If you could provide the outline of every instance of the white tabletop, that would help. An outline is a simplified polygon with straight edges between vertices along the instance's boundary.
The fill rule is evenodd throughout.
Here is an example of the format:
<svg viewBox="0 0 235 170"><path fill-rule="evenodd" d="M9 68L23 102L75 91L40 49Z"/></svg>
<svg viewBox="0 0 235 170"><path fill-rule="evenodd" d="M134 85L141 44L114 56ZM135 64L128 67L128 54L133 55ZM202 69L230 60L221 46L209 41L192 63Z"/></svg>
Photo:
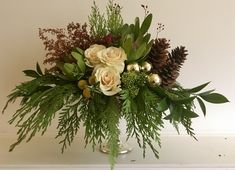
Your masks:
<svg viewBox="0 0 235 170"><path fill-rule="evenodd" d="M235 136L198 136L198 142L188 136L164 135L161 137L162 141L162 147L160 150L160 159L155 159L150 150L148 149L145 160L142 156L142 150L139 149L134 139L129 140L130 145L134 148L132 152L128 154L118 156L116 169L162 169L166 170L171 169L183 169L183 168L196 170L197 169L231 169L235 168ZM98 149L93 152L89 145L85 150L83 138L78 136L70 148L66 150L64 154L61 154L60 145L58 144L58 140L53 138L52 135L38 136L28 143L24 143L17 147L12 153L8 153L9 145L15 141L16 137L7 135L2 135L0 138L0 169L85 169L109 169L108 155L99 152Z"/></svg>

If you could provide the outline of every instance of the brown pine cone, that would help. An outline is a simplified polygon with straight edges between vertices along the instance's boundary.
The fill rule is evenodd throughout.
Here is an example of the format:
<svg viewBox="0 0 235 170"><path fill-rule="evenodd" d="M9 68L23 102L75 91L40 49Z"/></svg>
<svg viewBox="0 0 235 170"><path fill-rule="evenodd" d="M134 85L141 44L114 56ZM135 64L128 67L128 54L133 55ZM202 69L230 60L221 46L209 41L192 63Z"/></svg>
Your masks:
<svg viewBox="0 0 235 170"><path fill-rule="evenodd" d="M169 87L174 84L179 75L179 72L182 65L186 59L187 54L187 50L185 50L185 47L181 46L182 47L178 47L173 50L172 51L170 55L169 53L169 57L167 61L167 64L162 67L162 69L158 71L159 76L162 78L162 86L165 87Z"/></svg>
<svg viewBox="0 0 235 170"><path fill-rule="evenodd" d="M169 41L167 39L163 38L157 38L159 39L155 39L155 41L148 55L148 60L151 64L152 62L153 69L152 69L154 73L158 73L161 69L167 62L168 58L168 54L169 54L168 50L170 47Z"/></svg>

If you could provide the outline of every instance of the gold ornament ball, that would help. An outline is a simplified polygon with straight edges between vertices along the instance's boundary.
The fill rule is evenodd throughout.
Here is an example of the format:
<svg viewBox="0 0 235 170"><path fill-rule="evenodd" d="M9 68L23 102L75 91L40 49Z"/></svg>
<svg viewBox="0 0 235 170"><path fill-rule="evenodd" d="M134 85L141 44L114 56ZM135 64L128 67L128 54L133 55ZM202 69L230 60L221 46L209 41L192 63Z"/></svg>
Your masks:
<svg viewBox="0 0 235 170"><path fill-rule="evenodd" d="M146 62L143 62L141 66L141 70L145 72L150 72L152 68L152 64L151 63L144 61Z"/></svg>
<svg viewBox="0 0 235 170"><path fill-rule="evenodd" d="M94 76L90 76L88 79L88 81L90 85L94 85L96 82L96 77Z"/></svg>
<svg viewBox="0 0 235 170"><path fill-rule="evenodd" d="M86 88L87 88L88 84L86 80L79 80L77 86L80 87L78 88L82 90Z"/></svg>
<svg viewBox="0 0 235 170"><path fill-rule="evenodd" d="M161 79L159 75L157 74L151 74L149 75L148 76L148 80L151 85L160 85L161 83Z"/></svg>
<svg viewBox="0 0 235 170"><path fill-rule="evenodd" d="M127 66L127 70L130 71L134 71L139 72L140 71L140 67L138 63L131 63L133 64L128 64Z"/></svg>
<svg viewBox="0 0 235 170"><path fill-rule="evenodd" d="M91 96L90 89L89 88L85 88L83 91L83 96L86 98L90 98Z"/></svg>

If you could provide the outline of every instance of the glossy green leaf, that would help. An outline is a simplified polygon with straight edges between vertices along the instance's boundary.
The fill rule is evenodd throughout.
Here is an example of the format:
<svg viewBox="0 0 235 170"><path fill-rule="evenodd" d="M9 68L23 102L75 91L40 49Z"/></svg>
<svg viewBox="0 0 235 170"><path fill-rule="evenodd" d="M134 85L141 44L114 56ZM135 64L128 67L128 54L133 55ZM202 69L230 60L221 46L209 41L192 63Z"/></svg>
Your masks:
<svg viewBox="0 0 235 170"><path fill-rule="evenodd" d="M206 115L206 107L203 101L199 98L197 98L197 100L199 104L204 115L205 117Z"/></svg>
<svg viewBox="0 0 235 170"><path fill-rule="evenodd" d="M151 14L149 14L144 20L141 26L140 32L143 34L145 34L148 30L150 27L152 20L153 15Z"/></svg>
<svg viewBox="0 0 235 170"><path fill-rule="evenodd" d="M209 90L198 94L196 94L200 96L207 95L215 91L215 89L211 89L213 90Z"/></svg>
<svg viewBox="0 0 235 170"><path fill-rule="evenodd" d="M40 77L40 76L36 71L32 70L25 70L23 71L26 76L36 78Z"/></svg>
<svg viewBox="0 0 235 170"><path fill-rule="evenodd" d="M156 87L151 87L152 90L158 95L162 97L167 97L167 94L166 94L164 89L163 88L159 86L154 86Z"/></svg>
<svg viewBox="0 0 235 170"><path fill-rule="evenodd" d="M176 105L172 105L172 104L169 106L170 114L168 115L163 119L168 120L172 121L172 120L176 121L180 121L182 116L182 107Z"/></svg>
<svg viewBox="0 0 235 170"><path fill-rule="evenodd" d="M166 98L165 98L161 100L158 105L158 110L161 112L163 112L167 110L169 106L167 102Z"/></svg>
<svg viewBox="0 0 235 170"><path fill-rule="evenodd" d="M193 97L184 98L173 100L174 103L181 104L191 103L196 97L193 96Z"/></svg>
<svg viewBox="0 0 235 170"><path fill-rule="evenodd" d="M194 118L199 117L197 116L199 115L194 112L190 110L183 108L182 111L184 115L185 116L190 118Z"/></svg>
<svg viewBox="0 0 235 170"><path fill-rule="evenodd" d="M39 64L38 63L37 61L36 65L36 69L38 74L43 75L42 71Z"/></svg>
<svg viewBox="0 0 235 170"><path fill-rule="evenodd" d="M191 89L184 89L187 91L191 93L195 93L198 92L207 86L210 82L208 82L206 83L201 85L193 88Z"/></svg>
<svg viewBox="0 0 235 170"><path fill-rule="evenodd" d="M226 97L221 94L217 93L209 93L211 94L204 95L200 95L201 98L208 102L218 104L229 102L229 101Z"/></svg>

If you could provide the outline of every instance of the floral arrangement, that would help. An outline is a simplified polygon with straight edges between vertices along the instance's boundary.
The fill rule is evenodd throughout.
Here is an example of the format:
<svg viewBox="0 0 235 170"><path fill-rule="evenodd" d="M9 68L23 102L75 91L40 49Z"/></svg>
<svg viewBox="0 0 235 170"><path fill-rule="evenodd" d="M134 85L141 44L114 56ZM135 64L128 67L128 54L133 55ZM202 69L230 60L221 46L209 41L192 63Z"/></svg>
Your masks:
<svg viewBox="0 0 235 170"><path fill-rule="evenodd" d="M39 29L39 35L44 43L47 53L44 63L52 66L43 72L37 62L36 70L25 70L24 73L33 79L17 86L8 97L10 97L3 111L7 108L8 103L13 102L17 99L21 99L20 107L9 122L19 128L17 141L10 148L10 152L23 141L29 141L38 133L44 134L53 120L58 118L58 134L55 138L59 138L63 150L72 143L80 127L85 126L85 140L86 144L92 143L93 148L107 140L110 151L110 160L112 169L119 150L119 120L123 117L126 121L126 128L127 140L131 137L135 137L145 157L145 150L149 146L157 158L159 157L158 151L154 145L160 145L160 132L163 127L163 120L169 120L178 131L178 125L182 124L188 134L195 138L192 126L192 119L199 116L195 111L195 102L198 102L204 115L206 115L206 108L204 101L212 103L224 103L229 101L224 96L211 90L200 92L208 83L192 88L183 88L176 80L179 75L179 71L187 56L187 50L182 45L170 51L170 43L167 39L158 37L159 33L164 30L164 24L157 24L157 38L153 39L150 33L148 33L153 18L146 5L141 5L146 13L142 23L137 16L133 24L124 24L120 6L109 0L106 9L106 15L100 13L99 9L94 1L89 18L89 25L76 23L70 23L66 29Z"/></svg>

